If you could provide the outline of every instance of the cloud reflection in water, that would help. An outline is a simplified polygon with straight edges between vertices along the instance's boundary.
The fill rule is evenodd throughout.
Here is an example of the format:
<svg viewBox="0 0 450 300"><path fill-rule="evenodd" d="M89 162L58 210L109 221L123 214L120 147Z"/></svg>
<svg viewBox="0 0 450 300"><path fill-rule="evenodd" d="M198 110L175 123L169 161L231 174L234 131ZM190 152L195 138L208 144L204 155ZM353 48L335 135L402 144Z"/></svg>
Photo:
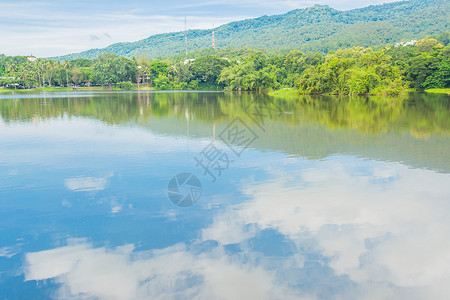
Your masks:
<svg viewBox="0 0 450 300"><path fill-rule="evenodd" d="M202 238L192 244L182 243L160 250L134 251L133 244L115 248L94 248L85 240L70 240L66 247L26 254L25 280L43 280L53 278L62 285L58 297L67 298L85 295L102 299L137 299L146 298L165 299L180 298L227 299L447 299L447 288L450 278L450 220L447 215L450 210L450 175L422 169L411 169L400 164L371 161L362 164L360 159L348 157L334 157L327 160L313 162L311 168L292 171L272 170L275 179L243 185L242 190L249 197L248 201L224 208L200 234Z"/></svg>

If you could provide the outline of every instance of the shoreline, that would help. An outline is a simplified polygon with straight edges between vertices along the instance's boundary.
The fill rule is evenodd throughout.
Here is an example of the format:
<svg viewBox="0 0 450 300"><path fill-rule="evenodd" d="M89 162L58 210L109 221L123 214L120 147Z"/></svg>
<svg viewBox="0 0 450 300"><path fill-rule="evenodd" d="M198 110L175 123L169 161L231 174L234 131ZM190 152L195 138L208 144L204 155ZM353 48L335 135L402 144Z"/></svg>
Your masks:
<svg viewBox="0 0 450 300"><path fill-rule="evenodd" d="M426 93L437 94L445 94L450 95L450 88L444 88L440 89L431 89L425 90Z"/></svg>
<svg viewBox="0 0 450 300"><path fill-rule="evenodd" d="M57 87L36 88L24 89L0 88L0 94L11 94L9 93L26 94L36 92L227 92L224 90L208 90L204 89L184 90L160 90L148 87L127 89L116 87L109 88L109 87L98 86L96 87L81 87L77 88ZM303 95L310 95L301 93L298 89L292 89L286 89L267 91L266 92L269 96L280 97L297 97ZM445 94L450 95L450 88L445 88L441 89L431 89L425 90L422 92L433 94ZM397 95L371 94L366 95L352 95L355 96L399 96ZM410 90L406 92L421 92L419 91L414 91ZM340 95L343 96L353 96L351 95ZM248 93L253 91L244 91Z"/></svg>
<svg viewBox="0 0 450 300"><path fill-rule="evenodd" d="M45 88L18 89L4 88L0 88L0 94L9 94L11 93L24 94L36 92L118 92L116 91L125 92L155 92L174 91L178 91L183 92L181 91L194 92L203 92L207 91L216 92L221 92L224 90L210 90L206 89L186 90L161 90L147 87L136 89L138 88L127 89L116 87L111 88L107 87L82 87L78 88L56 87L47 87Z"/></svg>

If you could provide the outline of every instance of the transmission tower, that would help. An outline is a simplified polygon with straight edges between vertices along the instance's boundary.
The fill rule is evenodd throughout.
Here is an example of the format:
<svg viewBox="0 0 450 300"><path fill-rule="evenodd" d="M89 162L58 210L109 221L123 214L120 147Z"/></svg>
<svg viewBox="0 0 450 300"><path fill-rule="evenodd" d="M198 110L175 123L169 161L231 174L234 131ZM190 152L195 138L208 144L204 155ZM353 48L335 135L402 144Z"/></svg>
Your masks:
<svg viewBox="0 0 450 300"><path fill-rule="evenodd" d="M215 43L215 28L213 23L212 39L212 48L214 49L216 48Z"/></svg>
<svg viewBox="0 0 450 300"><path fill-rule="evenodd" d="M187 19L185 15L185 43L186 59L188 56L188 50L187 35Z"/></svg>

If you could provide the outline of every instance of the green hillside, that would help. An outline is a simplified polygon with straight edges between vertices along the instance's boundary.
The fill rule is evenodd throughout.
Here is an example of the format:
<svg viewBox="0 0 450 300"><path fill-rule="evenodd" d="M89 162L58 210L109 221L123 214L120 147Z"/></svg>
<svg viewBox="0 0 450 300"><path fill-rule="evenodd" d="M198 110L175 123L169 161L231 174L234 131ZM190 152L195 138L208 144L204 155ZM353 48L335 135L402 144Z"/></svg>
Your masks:
<svg viewBox="0 0 450 300"><path fill-rule="evenodd" d="M326 53L341 48L356 46L381 46L414 39L419 39L432 34L437 34L450 29L450 0L410 0L345 11L340 11L327 6L318 5L304 9L297 9L282 15L267 16L229 23L216 28L216 44L218 48L234 47L239 48L244 46L274 50L298 49L302 51L310 51ZM184 52L184 32L175 32L155 35L136 42L114 44L102 49L94 49L57 58L59 59L94 58L105 52L115 53L121 56L129 57L145 54L151 58L174 55ZM211 47L211 30L188 30L189 51Z"/></svg>

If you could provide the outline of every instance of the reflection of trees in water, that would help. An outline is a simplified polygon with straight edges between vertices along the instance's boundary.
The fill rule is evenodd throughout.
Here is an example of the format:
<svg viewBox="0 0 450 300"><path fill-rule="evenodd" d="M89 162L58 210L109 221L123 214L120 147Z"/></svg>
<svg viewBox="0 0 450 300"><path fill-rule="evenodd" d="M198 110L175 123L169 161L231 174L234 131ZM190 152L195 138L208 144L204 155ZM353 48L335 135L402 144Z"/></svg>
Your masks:
<svg viewBox="0 0 450 300"><path fill-rule="evenodd" d="M109 124L118 124L132 121L145 126L151 118L172 117L183 119L188 118L200 121L226 121L237 116L250 123L256 122L251 116L262 115L265 121L285 122L293 126L303 123L317 123L326 125L329 129L352 128L364 133L376 134L381 132L407 130L416 138L426 138L432 133L450 133L450 99L447 95L413 94L402 98L366 97L303 96L296 98L274 98L264 95L252 93L233 94L229 93L114 93L96 94L92 96L52 98L4 99L0 101L0 114L5 122L18 121L28 122L64 116L73 116L94 118Z"/></svg>
<svg viewBox="0 0 450 300"><path fill-rule="evenodd" d="M301 112L296 118L309 121L327 125L329 129L350 128L356 129L362 132L373 134L388 131L396 121L399 114L403 107L402 104L404 99L395 98L359 97L326 97L316 98L306 97L297 103L296 109Z"/></svg>

